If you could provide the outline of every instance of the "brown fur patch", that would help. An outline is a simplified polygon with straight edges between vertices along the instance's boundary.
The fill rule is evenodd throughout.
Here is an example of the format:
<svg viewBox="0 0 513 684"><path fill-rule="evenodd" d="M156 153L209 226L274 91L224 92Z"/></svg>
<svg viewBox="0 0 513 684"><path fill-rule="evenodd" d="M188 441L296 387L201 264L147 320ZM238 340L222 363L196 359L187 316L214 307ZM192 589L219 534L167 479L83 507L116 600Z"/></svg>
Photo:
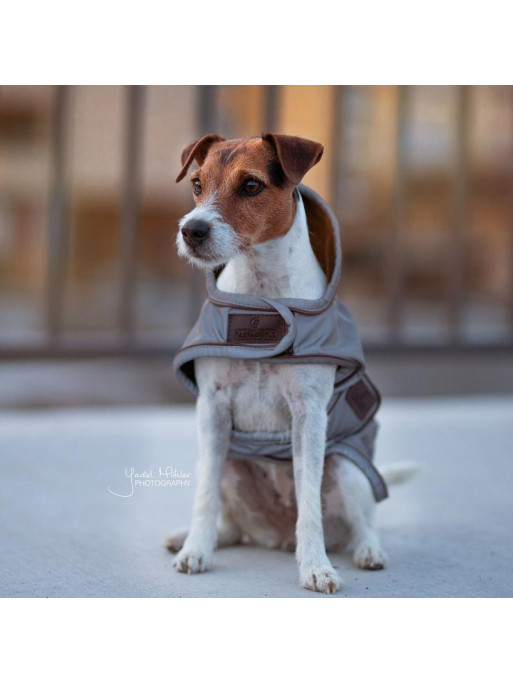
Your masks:
<svg viewBox="0 0 513 684"><path fill-rule="evenodd" d="M202 193L194 199L197 205L202 205L214 192L216 196L215 204L223 219L232 226L241 238L243 244L249 246L282 236L288 231L293 221L295 210L295 202L293 196L294 185L284 178L281 186L276 185L276 166L278 162L276 151L270 143L260 138L252 138L233 141L223 141L212 144L201 167L190 176L201 179ZM254 196L245 196L241 194L241 185L249 178L254 178L264 183L265 187L260 193Z"/></svg>
<svg viewBox="0 0 513 684"><path fill-rule="evenodd" d="M228 469L232 477L223 480L223 486L230 488L230 492L224 496L225 503L231 505L233 518L245 533L257 543L260 536L267 534L273 540L272 547L291 551L295 550L295 529L297 517L297 506L293 488L289 499L289 494L278 490L273 481L268 475L269 467L267 463L234 460L230 459L225 466L225 474ZM321 491L326 549L331 550L338 548L349 540L349 529L344 521L342 513L330 514L327 509L327 498L335 493L339 488L333 465L333 455L326 459ZM291 485L293 480L292 463L270 466L282 469L290 478Z"/></svg>
<svg viewBox="0 0 513 684"><path fill-rule="evenodd" d="M242 143L238 145L225 145L222 149L218 150L217 154L219 158L219 162L224 166L226 166L235 159L235 157L245 152L247 147Z"/></svg>
<svg viewBox="0 0 513 684"><path fill-rule="evenodd" d="M297 516L297 509L296 504L286 505L268 479L265 469L261 468L256 464L242 461L238 461L233 464L239 476L238 494L245 504L255 514L259 515L266 521L267 525L278 533L281 539L286 539L293 535Z"/></svg>

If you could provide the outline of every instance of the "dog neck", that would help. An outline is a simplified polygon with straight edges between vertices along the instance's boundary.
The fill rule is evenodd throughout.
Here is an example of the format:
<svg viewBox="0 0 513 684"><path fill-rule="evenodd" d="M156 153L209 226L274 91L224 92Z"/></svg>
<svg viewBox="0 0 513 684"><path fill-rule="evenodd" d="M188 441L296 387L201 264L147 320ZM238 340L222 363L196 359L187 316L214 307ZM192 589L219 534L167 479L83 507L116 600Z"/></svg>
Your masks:
<svg viewBox="0 0 513 684"><path fill-rule="evenodd" d="M294 220L288 232L281 237L251 246L247 251L238 254L228 262L217 280L218 288L226 292L277 297L316 299L321 298L326 286L326 277L315 256L309 238L306 214L301 196L296 192L296 207Z"/></svg>

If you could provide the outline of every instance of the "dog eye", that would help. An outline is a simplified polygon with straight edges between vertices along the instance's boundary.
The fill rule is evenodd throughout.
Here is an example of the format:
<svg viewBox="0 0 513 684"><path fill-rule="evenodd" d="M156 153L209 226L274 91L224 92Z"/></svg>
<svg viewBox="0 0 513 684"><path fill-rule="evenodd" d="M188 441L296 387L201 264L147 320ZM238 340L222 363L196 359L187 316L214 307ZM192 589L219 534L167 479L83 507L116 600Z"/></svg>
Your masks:
<svg viewBox="0 0 513 684"><path fill-rule="evenodd" d="M242 185L241 190L243 194L248 195L255 195L259 193L263 188L264 184L254 179L247 179Z"/></svg>
<svg viewBox="0 0 513 684"><path fill-rule="evenodd" d="M202 189L201 183L199 179L194 179L192 182L193 187L193 191L195 195L199 195L201 193Z"/></svg>

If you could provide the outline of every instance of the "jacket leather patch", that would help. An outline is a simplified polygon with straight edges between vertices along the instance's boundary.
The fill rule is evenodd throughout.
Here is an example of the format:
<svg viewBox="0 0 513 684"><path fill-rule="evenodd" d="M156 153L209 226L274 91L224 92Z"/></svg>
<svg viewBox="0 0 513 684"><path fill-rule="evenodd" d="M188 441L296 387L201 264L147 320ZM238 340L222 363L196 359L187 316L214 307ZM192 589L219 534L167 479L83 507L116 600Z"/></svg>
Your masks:
<svg viewBox="0 0 513 684"><path fill-rule="evenodd" d="M282 317L278 314L229 314L228 321L227 342L238 344L275 344L281 340L285 335L287 326Z"/></svg>
<svg viewBox="0 0 513 684"><path fill-rule="evenodd" d="M364 381L360 380L347 390L346 397L347 402L359 419L363 420L375 406L376 402L376 398L374 394Z"/></svg>

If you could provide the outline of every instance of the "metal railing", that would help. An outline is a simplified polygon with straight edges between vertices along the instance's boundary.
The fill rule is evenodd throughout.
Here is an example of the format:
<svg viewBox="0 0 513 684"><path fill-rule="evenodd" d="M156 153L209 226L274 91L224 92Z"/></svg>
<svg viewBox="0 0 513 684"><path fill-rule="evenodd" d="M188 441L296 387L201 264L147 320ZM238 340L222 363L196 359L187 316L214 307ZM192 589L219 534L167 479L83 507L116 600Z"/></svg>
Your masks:
<svg viewBox="0 0 513 684"><path fill-rule="evenodd" d="M47 250L47 281L45 293L46 340L31 346L0 346L0 359L54 357L170 354L181 340L170 342L169 335L159 343L138 341L134 315L134 304L137 287L137 252L141 205L141 175L144 119L147 96L145 85L126 86L124 161L119 230L121 267L116 339L108 343L79 339L72 343L64 339L62 321L66 266L68 258L69 220L68 153L67 144L71 113L71 86L55 87L52 133L52 165ZM469 119L471 115L470 86L458 86L457 137L455 168L454 212L450 269L448 274L450 285L447 301L447 324L450 335L446 342L437 346L413 344L403 338L402 331L405 300L405 241L408 228L406 211L409 189L408 148L408 132L411 86L399 86L398 97L395 160L395 198L393 227L389 240L387 299L387 333L380 342L369 345L375 350L394 351L484 349L512 349L513 331L513 156L511 170L510 262L510 290L508 294L508 307L512 339L478 345L465 337L462 319L467 294L466 256L469 221ZM218 128L217 86L199 86L196 125L198 137ZM278 126L280 106L280 86L265 86L261 129L275 130ZM339 150L341 118L339 110L344 86L335 88L335 112L332 145ZM193 297L198 305L201 298L201 275L193 278ZM333 193L337 192L337 179L340 173L339 156L334 154Z"/></svg>

